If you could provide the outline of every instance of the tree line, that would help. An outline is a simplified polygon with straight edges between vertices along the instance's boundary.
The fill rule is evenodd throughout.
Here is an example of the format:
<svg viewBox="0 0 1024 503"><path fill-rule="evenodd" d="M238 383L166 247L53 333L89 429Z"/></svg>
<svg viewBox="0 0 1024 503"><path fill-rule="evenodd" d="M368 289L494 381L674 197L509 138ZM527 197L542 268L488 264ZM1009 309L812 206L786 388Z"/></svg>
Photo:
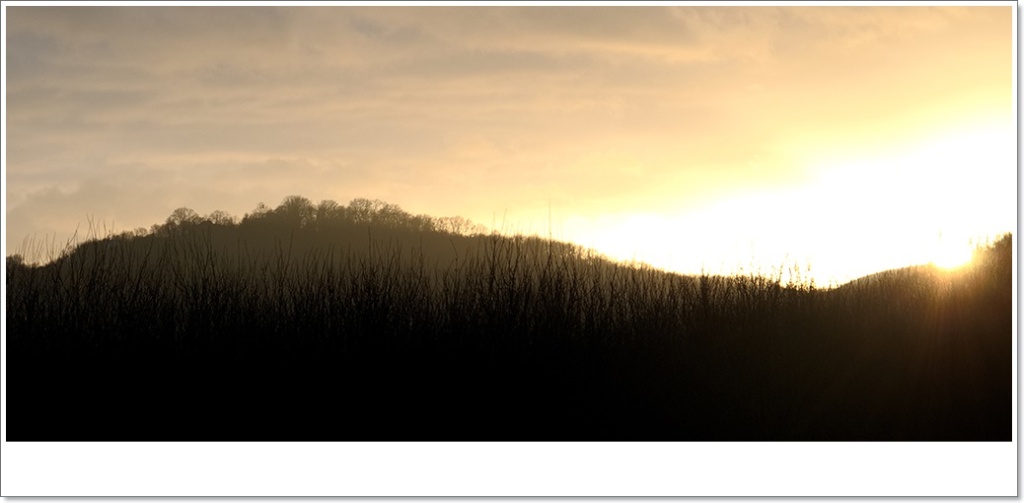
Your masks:
<svg viewBox="0 0 1024 503"><path fill-rule="evenodd" d="M273 226L317 231L352 225L369 225L420 232L437 232L463 235L486 234L489 230L484 226L461 216L433 217L429 215L409 213L397 205L377 199L355 198L346 206L328 198L315 204L308 198L297 195L286 196L276 208L271 208L261 202L254 210L239 219L222 210L216 210L204 216L187 207L181 207L174 210L164 223L153 225L149 232L155 234L165 233L176 228L209 224L223 226Z"/></svg>

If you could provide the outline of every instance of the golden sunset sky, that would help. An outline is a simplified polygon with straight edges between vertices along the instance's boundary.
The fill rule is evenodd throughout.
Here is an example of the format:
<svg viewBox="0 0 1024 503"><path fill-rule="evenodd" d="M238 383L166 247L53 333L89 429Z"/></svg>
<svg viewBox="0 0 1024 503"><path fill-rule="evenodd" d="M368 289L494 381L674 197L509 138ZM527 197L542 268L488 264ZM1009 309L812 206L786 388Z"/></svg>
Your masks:
<svg viewBox="0 0 1024 503"><path fill-rule="evenodd" d="M187 206L203 214L220 209L240 217L261 202L275 207L288 194L347 203L355 197L380 198L415 214L460 215L501 231L547 234L595 248L609 255L688 273L809 263L817 282L842 281L888 268L945 259L966 249L968 241L1015 230L1017 197L1014 5L1009 2L984 6L548 6L88 7L5 6L6 253L26 253L25 240L62 242L91 220L119 232L162 222L176 207Z"/></svg>

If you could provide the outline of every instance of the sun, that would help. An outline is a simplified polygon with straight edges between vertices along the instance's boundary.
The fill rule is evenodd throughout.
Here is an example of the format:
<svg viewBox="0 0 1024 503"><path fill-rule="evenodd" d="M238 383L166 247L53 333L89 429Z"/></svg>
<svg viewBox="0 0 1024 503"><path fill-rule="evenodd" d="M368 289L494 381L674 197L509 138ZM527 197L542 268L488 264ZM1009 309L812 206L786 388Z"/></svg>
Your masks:
<svg viewBox="0 0 1024 503"><path fill-rule="evenodd" d="M941 243L933 252L931 263L939 268L948 269L954 269L962 266L968 263L973 257L973 249L969 244L961 243Z"/></svg>

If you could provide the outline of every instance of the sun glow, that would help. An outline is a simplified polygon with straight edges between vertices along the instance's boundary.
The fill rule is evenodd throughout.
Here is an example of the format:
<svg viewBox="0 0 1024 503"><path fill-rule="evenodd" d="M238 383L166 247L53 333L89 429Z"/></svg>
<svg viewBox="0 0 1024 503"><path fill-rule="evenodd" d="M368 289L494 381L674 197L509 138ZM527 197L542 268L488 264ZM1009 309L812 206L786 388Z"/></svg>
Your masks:
<svg viewBox="0 0 1024 503"><path fill-rule="evenodd" d="M661 268L687 274L706 272L730 274L751 272L784 276L795 281L813 280L818 285L836 285L874 272L914 265L932 264L945 268L959 267L971 260L974 243L1015 229L1016 179L1013 129L1000 126L974 128L934 137L930 140L844 162L821 162L815 178L799 186L744 193L689 212L610 215L594 219L577 218L566 226L579 231L569 238L618 259L642 261Z"/></svg>
<svg viewBox="0 0 1024 503"><path fill-rule="evenodd" d="M931 263L934 265L944 269L953 269L958 268L968 263L973 257L973 250L970 246L959 243L939 245L935 250Z"/></svg>

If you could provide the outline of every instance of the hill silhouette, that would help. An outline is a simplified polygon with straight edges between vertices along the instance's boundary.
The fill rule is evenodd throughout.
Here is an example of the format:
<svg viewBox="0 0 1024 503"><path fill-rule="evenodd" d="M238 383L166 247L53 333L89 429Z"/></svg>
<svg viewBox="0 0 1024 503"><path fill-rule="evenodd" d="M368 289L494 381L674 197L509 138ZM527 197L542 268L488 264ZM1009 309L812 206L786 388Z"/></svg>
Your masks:
<svg viewBox="0 0 1024 503"><path fill-rule="evenodd" d="M979 249L970 267L948 272L926 267L892 271L823 292L808 285L786 286L773 277L686 276L613 261L578 246L539 238L489 233L465 219L412 215L391 204L358 198L346 206L289 196L274 210L262 205L238 220L220 211L203 217L183 207L149 230L83 242L43 266L30 266L11 256L7 261L8 440L485 441L532 440L1011 440L1012 427L1012 237Z"/></svg>

